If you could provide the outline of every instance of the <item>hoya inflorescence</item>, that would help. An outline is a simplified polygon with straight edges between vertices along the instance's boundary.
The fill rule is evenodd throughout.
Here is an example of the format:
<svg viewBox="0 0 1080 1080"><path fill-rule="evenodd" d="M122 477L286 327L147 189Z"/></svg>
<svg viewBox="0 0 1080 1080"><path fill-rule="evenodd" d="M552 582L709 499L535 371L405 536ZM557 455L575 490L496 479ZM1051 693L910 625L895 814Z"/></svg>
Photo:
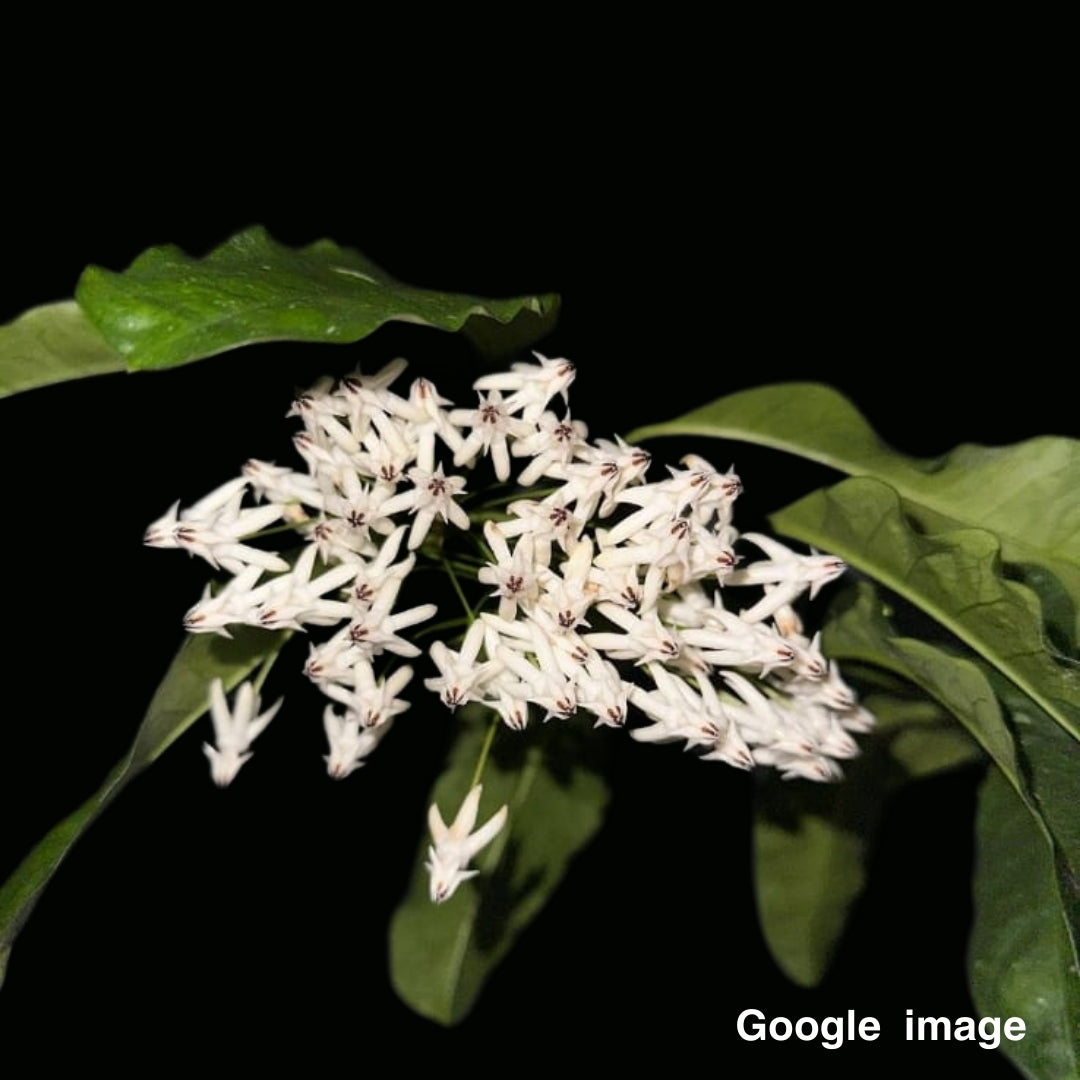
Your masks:
<svg viewBox="0 0 1080 1080"><path fill-rule="evenodd" d="M327 637L314 634L304 671L330 700L324 711L328 773L339 780L360 767L409 703L401 698L421 651L402 633L436 615L430 602L395 611L402 585L431 546L444 573L476 579L486 592L485 610L463 616L467 629L455 647L438 639L429 648L436 673L423 681L452 710L467 702L482 702L518 733L534 718L564 721L584 712L597 726L624 727L640 742L686 742L705 758L743 768L772 765L784 778L839 779L839 761L858 753L850 732L868 731L873 721L803 627L793 605L842 573L845 565L833 556L796 553L766 535L736 532L731 511L742 486L737 476L690 455L661 480L646 481L651 455L619 439L589 441L585 424L571 418L565 402L576 369L567 360L538 360L476 381L477 407L456 409L425 379L414 380L406 398L390 388L406 365L397 360L375 375L323 381L297 398L289 412L304 425L293 441L307 468L304 472L259 461L185 511L175 505L146 531L146 544L184 549L232 576L221 588L208 589L183 620L188 631L227 634L231 624L298 630L333 628ZM503 825L505 807L474 832L480 796L476 785L450 827L432 807L431 898L441 902L472 874L467 864ZM218 784L231 781L276 707L261 716L250 689L242 690L232 719L218 684L211 700L219 746L207 748ZM517 462L520 498L463 508L467 471L487 456L499 483L510 481ZM250 543L256 533L285 523L300 533L305 545L290 559ZM447 555L454 530L475 531L484 562L456 562ZM437 522L443 543L425 544Z"/></svg>

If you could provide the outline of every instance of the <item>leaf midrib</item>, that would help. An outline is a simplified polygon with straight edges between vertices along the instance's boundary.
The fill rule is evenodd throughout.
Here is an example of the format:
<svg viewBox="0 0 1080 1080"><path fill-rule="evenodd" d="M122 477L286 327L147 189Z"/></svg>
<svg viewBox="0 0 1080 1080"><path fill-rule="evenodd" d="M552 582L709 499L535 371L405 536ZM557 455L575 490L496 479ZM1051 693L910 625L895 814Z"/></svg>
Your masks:
<svg viewBox="0 0 1080 1080"><path fill-rule="evenodd" d="M1032 700L1075 738L1080 741L1080 731L1063 710L1031 683L1023 673L1017 670L1013 661L1019 657L1041 655L1034 652L1000 653L980 635L968 630L955 613L932 602L924 593L908 584L912 563L906 568L903 576L895 575L886 564L871 562L863 559L858 551L844 550L844 545L838 547L837 538L829 537L824 543L853 566L872 576L922 611L934 618ZM812 543L821 543L823 538L806 535L812 530L800 530L804 535L797 537ZM862 482L876 485L888 491L891 485L863 476ZM1002 581L1003 590L1014 590L1019 587L1007 581ZM995 534L985 529L972 530L996 539ZM788 528L780 530L798 536ZM969 605L966 610L983 605Z"/></svg>

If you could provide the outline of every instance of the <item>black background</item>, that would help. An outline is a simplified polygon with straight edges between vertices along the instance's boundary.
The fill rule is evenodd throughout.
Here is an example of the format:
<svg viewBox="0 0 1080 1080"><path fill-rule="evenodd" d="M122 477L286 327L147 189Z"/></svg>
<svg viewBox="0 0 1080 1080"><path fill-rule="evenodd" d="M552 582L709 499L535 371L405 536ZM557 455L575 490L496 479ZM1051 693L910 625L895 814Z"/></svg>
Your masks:
<svg viewBox="0 0 1080 1080"><path fill-rule="evenodd" d="M707 127L597 115L586 128L528 114L497 124L476 113L425 125L401 116L388 137L356 124L324 142L282 101L283 113L243 140L223 118L185 130L77 129L78 147L34 148L10 177L0 318L69 294L87 262L121 270L146 246L173 242L196 256L255 221L290 245L331 236L413 284L483 295L560 292L563 317L540 349L578 363L573 409L601 437L675 415L732 389L786 379L827 381L849 393L890 443L913 454L934 455L961 441L1006 442L1042 433L1078 434L1059 365L1073 353L1057 260L1061 210L1055 142L996 109L929 127L899 104L875 119L779 112L750 136L719 116ZM573 1060L583 1039L597 1061L615 1065L661 1053L672 1064L825 1063L838 1076L891 1060L918 1065L968 1062L983 1076L1012 1074L996 1056L973 1047L910 1045L900 1039L905 1008L932 1015L971 1015L964 977L976 772L924 783L889 805L869 883L831 975L817 991L794 990L771 963L757 927L750 884L750 778L665 750L617 742L609 822L459 1028L446 1032L410 1014L393 996L386 973L385 928L412 868L449 715L418 700L368 766L340 785L324 778L318 701L283 662L273 677L287 704L230 790L209 784L199 724L128 790L72 851L16 944L0 1002L0 1024L18 1040L47 1015L94 1048L148 1026L171 1045L202 1047L212 1030L231 1031L233 1047L299 1045L334 1060L383 1050L496 1065L504 1048L546 1065ZM426 353L449 365L467 350L424 329L394 327L348 349L267 345L162 375L111 376L0 401L7 455L8 685L2 738L2 871L92 790L123 752L180 636L180 617L201 591L202 568L178 554L143 550L141 531L177 497L189 502L232 475L247 456L292 461L286 411L292 392L324 371L369 370L400 353L443 386ZM734 1018L748 1006L774 1016L876 1015L886 1034L864 1051L740 1043ZM820 475L769 453L723 444L704 450L722 468L734 461L748 491L735 521L746 529Z"/></svg>

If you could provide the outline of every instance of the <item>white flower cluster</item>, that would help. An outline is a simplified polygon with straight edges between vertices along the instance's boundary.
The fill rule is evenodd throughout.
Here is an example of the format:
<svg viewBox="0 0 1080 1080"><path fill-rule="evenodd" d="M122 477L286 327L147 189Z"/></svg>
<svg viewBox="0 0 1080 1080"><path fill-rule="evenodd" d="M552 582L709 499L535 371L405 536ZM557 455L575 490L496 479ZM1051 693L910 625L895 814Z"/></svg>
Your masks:
<svg viewBox="0 0 1080 1080"><path fill-rule="evenodd" d="M389 389L406 364L398 360L375 375L324 381L297 398L290 412L304 423L294 440L307 472L251 460L240 475L183 512L177 504L146 532L146 543L196 553L233 576L218 592L208 589L184 620L189 631L226 633L235 622L269 628L339 627L327 640L311 645L305 671L331 700L324 713L328 773L340 779L358 768L407 705L399 696L413 674L405 665L376 678L374 662L386 652L409 660L420 653L400 632L436 614L430 602L395 613L398 594L436 520L468 530L471 518L459 504L466 480L444 470L469 468L487 456L499 481L509 481L514 460L524 463L517 482L527 488L543 481L542 492L481 513L489 561L476 573L498 604L474 619L457 651L438 641L429 651L439 674L424 681L452 709L468 701L483 702L514 730L526 728L533 705L548 719L588 712L598 725L622 727L633 703L651 723L630 733L643 742L679 741L739 768L773 765L785 776L831 781L841 775L837 762L858 752L850 733L869 729L872 719L802 628L792 604L844 572L839 558L799 554L761 534L738 535L731 518L741 481L690 455L662 481L645 482L650 454L617 440L589 442L585 425L548 407L574 381L574 365L537 355L537 361L477 380L478 406L455 409L420 378L405 397ZM294 564L246 541L283 521L308 541ZM755 587L750 605L738 612L726 603L737 585ZM467 872L460 856L444 878ZM746 564L735 547L764 556Z"/></svg>

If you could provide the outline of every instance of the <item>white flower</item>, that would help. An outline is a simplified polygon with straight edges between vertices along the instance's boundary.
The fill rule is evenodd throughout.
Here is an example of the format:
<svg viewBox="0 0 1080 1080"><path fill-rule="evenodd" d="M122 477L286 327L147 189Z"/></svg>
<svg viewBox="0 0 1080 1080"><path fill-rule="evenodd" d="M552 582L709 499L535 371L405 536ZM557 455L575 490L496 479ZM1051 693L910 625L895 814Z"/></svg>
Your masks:
<svg viewBox="0 0 1080 1080"><path fill-rule="evenodd" d="M497 478L504 482L510 478L510 453L507 440L526 437L534 432L533 426L525 421L514 418L504 404L499 390L493 390L487 395L481 395L478 407L474 410L453 410L449 416L451 423L470 428L470 434L459 446L454 456L454 463L457 467L473 463L479 454L489 455L492 459Z"/></svg>
<svg viewBox="0 0 1080 1080"><path fill-rule="evenodd" d="M650 664L648 669L656 684L656 690L650 693L636 686L631 693L631 701L655 722L652 727L633 730L632 737L643 742L664 742L680 739L686 740L687 748L703 746L709 749L706 760L722 760L738 768L747 769L754 763L750 751L740 736L732 719L709 680L700 676L695 679L698 689L696 693L684 679L676 677L657 664Z"/></svg>
<svg viewBox="0 0 1080 1080"><path fill-rule="evenodd" d="M435 464L435 441L436 435L455 454L463 443L463 438L451 422L449 415L441 406L452 405L451 401L440 396L432 383L422 378L414 381L410 390L410 404L416 408L423 418L413 422L413 433L417 448L417 465L424 470L431 473Z"/></svg>
<svg viewBox="0 0 1080 1080"><path fill-rule="evenodd" d="M516 694L500 686L497 689L498 696L497 700L486 699L486 704L497 712L503 721L512 731L523 731L528 723L529 715L529 699L521 693Z"/></svg>
<svg viewBox="0 0 1080 1080"><path fill-rule="evenodd" d="M558 574L550 570L540 570L539 579L543 591L534 615L546 615L561 632L571 632L581 625L590 626L585 616L595 599L595 592L589 589L588 577L592 564L593 545L590 539L584 538L576 544L570 557L561 564Z"/></svg>
<svg viewBox="0 0 1080 1080"><path fill-rule="evenodd" d="M254 565L267 570L288 571L289 564L275 554L237 542L243 537L256 534L282 517L286 507L277 503L241 510L241 504L248 482L247 477L241 476L222 485L187 510L178 512L179 504L175 503L164 516L150 525L146 531L143 541L150 546L165 548L182 548L205 559L216 568L222 567L232 574L240 574L245 566Z"/></svg>
<svg viewBox="0 0 1080 1080"><path fill-rule="evenodd" d="M538 567L550 567L552 560L552 547L556 542L564 553L571 553L577 543L585 524L564 502L560 492L556 492L542 501L530 500L517 500L509 504L507 509L513 518L496 523L500 534L506 539L528 535L532 538Z"/></svg>
<svg viewBox="0 0 1080 1080"><path fill-rule="evenodd" d="M435 641L430 648L430 654L440 673L438 678L427 678L424 685L428 690L439 694L444 704L452 710L465 703L479 698L481 688L496 669L492 662L478 663L479 648L484 644L485 624L478 620L471 625L464 638L460 652L455 653L441 641Z"/></svg>
<svg viewBox="0 0 1080 1080"><path fill-rule="evenodd" d="M202 599L188 611L184 619L185 630L193 633L215 632L227 638L233 636L224 628L231 623L246 623L257 626L261 607L269 594L267 585L255 589L255 584L262 574L260 567L249 566L240 574L234 577L215 595L209 583L205 587Z"/></svg>
<svg viewBox="0 0 1080 1080"><path fill-rule="evenodd" d="M340 564L312 579L317 553L317 544L309 544L300 555L290 573L281 575L268 583L266 600L259 614L259 624L265 628L274 630L288 627L302 631L304 624L324 626L336 623L350 614L351 608L346 602L323 598L325 593L338 591L356 576L357 568L355 564Z"/></svg>
<svg viewBox="0 0 1080 1080"><path fill-rule="evenodd" d="M430 877L430 896L433 903L441 903L448 899L461 883L475 876L478 871L468 869L468 863L501 831L509 813L505 804L482 826L474 832L483 785L476 785L470 790L452 824L447 827L436 805L430 805L428 819L429 827L434 844L429 847L427 867Z"/></svg>
<svg viewBox="0 0 1080 1080"><path fill-rule="evenodd" d="M350 713L340 718L332 706L327 706L324 712L323 723L329 746L330 753L324 756L328 774L335 779L343 779L364 764L364 759L374 750L391 726L392 718L388 717L380 725L373 727L362 726L359 716Z"/></svg>
<svg viewBox="0 0 1080 1080"><path fill-rule="evenodd" d="M449 521L465 531L469 529L469 518L465 511L454 502L454 497L463 492L465 481L463 477L443 475L443 468L441 464L431 473L417 467L410 469L408 475L414 486L412 490L394 496L383 503L383 514L390 515L404 510L415 514L409 535L408 548L413 551L421 545L437 515L445 522Z"/></svg>
<svg viewBox="0 0 1080 1080"><path fill-rule="evenodd" d="M360 657L352 667L351 672L352 692L337 683L328 683L324 689L326 695L346 706L348 718L354 718L365 728L381 726L410 707L409 703L396 697L411 680L413 672L408 666L396 669L389 677L377 682L370 661Z"/></svg>
<svg viewBox="0 0 1080 1080"><path fill-rule="evenodd" d="M398 634L396 630L408 627L432 618L438 610L434 603L417 606L392 615L383 605L358 612L351 622L341 630L325 645L333 652L343 641L355 648L354 658L380 656L385 650L404 657L414 657L420 655L420 649Z"/></svg>
<svg viewBox="0 0 1080 1080"><path fill-rule="evenodd" d="M324 503L323 497L313 476L251 458L242 468L242 472L258 495L271 502L285 504L300 504L322 510ZM301 511L300 518L306 516ZM295 505L291 512L297 511Z"/></svg>
<svg viewBox="0 0 1080 1080"><path fill-rule="evenodd" d="M491 595L500 597L499 616L507 620L512 620L519 606L526 611L531 610L539 595L539 585L533 541L530 535L526 534L519 540L512 553L497 524L489 520L484 525L485 537L497 561L480 568L477 577L481 583L497 586Z"/></svg>
<svg viewBox="0 0 1080 1080"><path fill-rule="evenodd" d="M514 457L528 457L532 460L519 475L518 482L522 487L531 487L542 475L558 476L558 470L571 463L576 455L585 455L588 451L587 439L588 431L585 423L571 420L569 413L561 420L554 412L546 411L537 419L535 430L532 434L517 440L510 449Z"/></svg>
<svg viewBox="0 0 1080 1080"><path fill-rule="evenodd" d="M507 674L500 679L500 687L545 709L545 721L554 717L567 718L576 713L577 705L574 681L579 664L587 658L587 654L578 661L561 663L556 648L559 639L549 630L532 618L510 622L485 613L482 617L487 627L496 633L499 644L492 643L487 646L490 653L494 646L495 655ZM520 682L511 686L510 679L515 676Z"/></svg>
<svg viewBox="0 0 1080 1080"><path fill-rule="evenodd" d="M700 649L701 658L713 666L736 667L751 667L766 676L773 668L790 666L795 660L795 651L789 642L773 629L761 623L750 623L714 604L703 612L703 627L683 629L682 636L685 642Z"/></svg>
<svg viewBox="0 0 1080 1080"><path fill-rule="evenodd" d="M727 576L726 583L731 585L760 584L765 586L765 596L751 608L741 613L743 619L749 622L761 621L789 605L809 587L810 598L814 599L822 586L840 576L846 569L845 562L834 556L822 555L813 550L810 556L798 554L770 537L754 533L746 533L741 537L760 548L769 558L740 567Z"/></svg>
<svg viewBox="0 0 1080 1080"><path fill-rule="evenodd" d="M249 748L254 739L264 730L280 708L283 699L279 699L266 713L259 714L260 700L250 682L244 681L238 689L234 701L234 712L230 714L221 678L215 678L210 685L210 710L215 731L216 747L204 742L203 749L210 762L213 781L220 787L227 786L235 777L241 767L251 756Z"/></svg>
<svg viewBox="0 0 1080 1080"><path fill-rule="evenodd" d="M626 722L628 698L634 686L620 679L617 668L594 652L584 663L584 673L578 675L576 683L576 696L579 707L587 710L597 717L595 726L622 727Z"/></svg>
<svg viewBox="0 0 1080 1080"><path fill-rule="evenodd" d="M602 602L596 606L600 614L623 629L624 633L606 632L596 632L583 635L585 642L615 660L632 660L639 665L656 660L666 663L672 663L678 658L683 645L676 630L664 626L655 610L640 618L632 613L610 602Z"/></svg>
<svg viewBox="0 0 1080 1080"><path fill-rule="evenodd" d="M413 416L416 410L410 409L407 402L388 388L407 367L407 361L403 358L396 358L373 375L364 376L358 371L342 379L341 389L349 407L349 413L353 428L361 434L365 433L371 414L382 411L397 415L403 413L407 416Z"/></svg>
<svg viewBox="0 0 1080 1080"><path fill-rule="evenodd" d="M524 419L534 421L539 419L551 398L560 393L567 402L567 390L577 373L574 364L563 358L550 359L534 351L538 364L515 363L511 371L484 376L474 382L474 390L488 390L511 391L511 397L504 403L509 412L522 411Z"/></svg>

